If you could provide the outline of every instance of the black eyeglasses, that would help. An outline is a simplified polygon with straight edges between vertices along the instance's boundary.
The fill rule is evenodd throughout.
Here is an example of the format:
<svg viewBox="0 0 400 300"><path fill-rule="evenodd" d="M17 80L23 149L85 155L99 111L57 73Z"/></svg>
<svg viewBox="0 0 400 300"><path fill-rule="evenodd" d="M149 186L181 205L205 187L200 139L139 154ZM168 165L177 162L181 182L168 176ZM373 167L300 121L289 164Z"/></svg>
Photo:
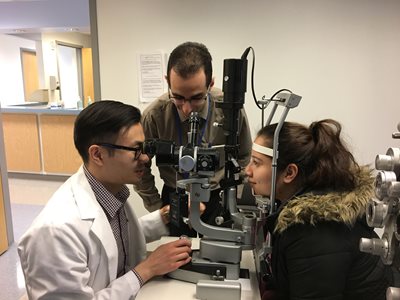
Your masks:
<svg viewBox="0 0 400 300"><path fill-rule="evenodd" d="M184 102L188 101L189 103L197 105L202 103L205 100L207 100L208 93L208 89L205 94L202 94L196 95L187 100L185 97L178 95L173 95L170 89L168 89L168 93L169 99L173 101L177 104L184 104Z"/></svg>
<svg viewBox="0 0 400 300"><path fill-rule="evenodd" d="M97 145L114 149L118 149L128 151L134 152L134 159L137 160L138 160L140 156L143 152L143 145L141 142L138 146L134 147L130 147L108 143L98 143Z"/></svg>

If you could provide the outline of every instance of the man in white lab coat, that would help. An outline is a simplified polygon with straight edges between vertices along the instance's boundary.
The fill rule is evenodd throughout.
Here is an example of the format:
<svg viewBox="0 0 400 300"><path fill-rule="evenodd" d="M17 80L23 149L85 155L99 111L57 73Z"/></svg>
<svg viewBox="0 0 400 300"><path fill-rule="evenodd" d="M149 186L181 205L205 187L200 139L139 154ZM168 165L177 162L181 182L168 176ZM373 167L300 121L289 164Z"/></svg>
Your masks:
<svg viewBox="0 0 400 300"><path fill-rule="evenodd" d="M168 234L166 213L169 207L164 207L141 218L136 217L128 197L129 191L125 184L139 184L143 174L144 164L150 159L141 152L144 135L140 120L140 111L135 107L115 101L99 101L89 106L79 114L75 123L74 134L75 145L83 160L83 164L78 171L65 182L56 192L19 242L18 251L26 282L27 293L30 299L134 299L141 286L152 277L170 272L190 261L190 241L182 239L160 246L146 258L146 243Z"/></svg>

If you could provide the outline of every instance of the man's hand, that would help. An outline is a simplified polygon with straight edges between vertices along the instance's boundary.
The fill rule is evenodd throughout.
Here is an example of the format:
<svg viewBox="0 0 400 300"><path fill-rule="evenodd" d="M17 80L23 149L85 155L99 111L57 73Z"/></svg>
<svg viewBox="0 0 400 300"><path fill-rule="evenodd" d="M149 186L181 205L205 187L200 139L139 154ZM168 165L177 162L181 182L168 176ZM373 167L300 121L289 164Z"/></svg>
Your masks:
<svg viewBox="0 0 400 300"><path fill-rule="evenodd" d="M168 224L170 221L169 215L170 209L170 205L166 205L164 206L160 209L160 213L162 220L164 224Z"/></svg>
<svg viewBox="0 0 400 300"><path fill-rule="evenodd" d="M201 216L204 212L206 208L205 204L202 202L200 202L200 214ZM190 209L191 203L190 198L188 202L188 207L190 213Z"/></svg>
<svg viewBox="0 0 400 300"><path fill-rule="evenodd" d="M191 241L188 239L181 239L164 244L160 246L148 256L148 258L143 261L135 267L135 271L139 274L144 283L155 276L162 275L171 272L188 263L191 259L190 255L191 251Z"/></svg>
<svg viewBox="0 0 400 300"><path fill-rule="evenodd" d="M159 210L160 212L161 217L164 224L168 224L170 221L169 212L170 214L170 205L165 205ZM202 202L200 202L200 214L201 216L204 212L206 208L205 204ZM190 211L190 201L189 199L188 205L189 213Z"/></svg>

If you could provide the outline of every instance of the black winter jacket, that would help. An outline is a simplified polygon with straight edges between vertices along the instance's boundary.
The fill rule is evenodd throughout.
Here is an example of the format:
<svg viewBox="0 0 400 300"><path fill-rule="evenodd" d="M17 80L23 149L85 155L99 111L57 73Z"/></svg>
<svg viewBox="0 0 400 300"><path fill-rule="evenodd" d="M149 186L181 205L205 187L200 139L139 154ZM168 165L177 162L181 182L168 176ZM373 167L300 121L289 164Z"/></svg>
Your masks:
<svg viewBox="0 0 400 300"><path fill-rule="evenodd" d="M277 213L268 218L267 225L272 237L273 250L272 255L272 278L268 284L277 290L279 295L278 299L316 299L337 300L341 299L384 300L386 289L391 283L390 268L382 264L380 257L360 252L359 243L361 237L372 238L378 235L365 223L365 208L373 193L373 180L368 171L362 171L358 176L358 187L351 192L343 193L308 193L300 195L289 201L279 209Z"/></svg>

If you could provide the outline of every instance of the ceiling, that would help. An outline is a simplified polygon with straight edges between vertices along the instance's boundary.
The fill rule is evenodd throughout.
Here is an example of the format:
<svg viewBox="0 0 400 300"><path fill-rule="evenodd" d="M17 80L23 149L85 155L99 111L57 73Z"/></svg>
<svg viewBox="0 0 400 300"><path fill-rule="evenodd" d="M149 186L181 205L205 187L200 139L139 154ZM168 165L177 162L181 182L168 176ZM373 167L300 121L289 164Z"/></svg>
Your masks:
<svg viewBox="0 0 400 300"><path fill-rule="evenodd" d="M4 0L0 0L0 34L34 34L44 32L78 32L90 34L89 8L89 0Z"/></svg>

